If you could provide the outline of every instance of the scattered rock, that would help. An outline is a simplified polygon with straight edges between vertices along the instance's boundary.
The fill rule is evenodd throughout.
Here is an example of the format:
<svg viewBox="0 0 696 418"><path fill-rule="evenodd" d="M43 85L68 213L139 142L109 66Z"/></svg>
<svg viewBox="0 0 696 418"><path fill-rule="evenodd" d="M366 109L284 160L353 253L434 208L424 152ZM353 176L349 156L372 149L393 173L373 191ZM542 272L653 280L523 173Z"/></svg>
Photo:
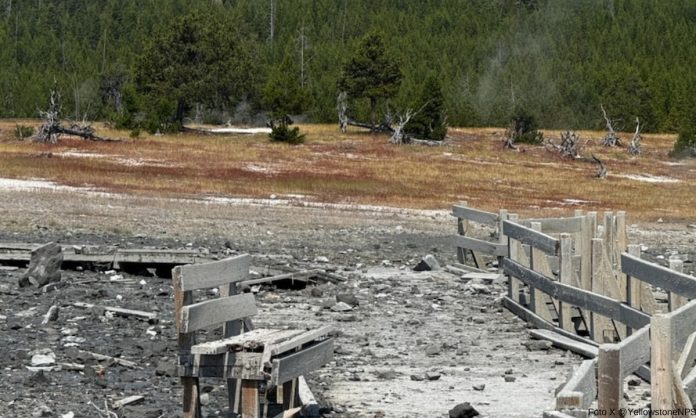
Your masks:
<svg viewBox="0 0 696 418"><path fill-rule="evenodd" d="M354 294L350 293L340 293L336 295L336 297L337 302L342 302L353 307L359 305L359 302L357 298Z"/></svg>
<svg viewBox="0 0 696 418"><path fill-rule="evenodd" d="M427 380L432 381L439 380L441 376L441 374L437 372L433 372L430 371L426 372L425 376Z"/></svg>
<svg viewBox="0 0 696 418"><path fill-rule="evenodd" d="M349 305L344 302L339 302L337 303L331 307L331 310L335 312L344 312L351 311L353 308Z"/></svg>
<svg viewBox="0 0 696 418"><path fill-rule="evenodd" d="M468 402L464 402L455 406L454 408L449 411L449 418L471 418L480 415L478 411Z"/></svg>
<svg viewBox="0 0 696 418"><path fill-rule="evenodd" d="M314 262L319 263L329 263L329 259L327 257L323 256L318 256L314 258Z"/></svg>
<svg viewBox="0 0 696 418"><path fill-rule="evenodd" d="M413 271L435 271L440 269L440 265L436 258L432 254L428 254L414 267Z"/></svg>
<svg viewBox="0 0 696 418"><path fill-rule="evenodd" d="M516 381L516 377L509 375L505 375L504 378L505 382L514 382Z"/></svg>
<svg viewBox="0 0 696 418"><path fill-rule="evenodd" d="M62 249L60 245L55 243L49 243L32 251L31 256L31 260L28 268L24 275L18 281L19 287L24 287L32 285L38 288L43 286L51 282L56 282L61 280L61 273L60 268L63 261Z"/></svg>
<svg viewBox="0 0 696 418"><path fill-rule="evenodd" d="M29 353L32 357L31 358L31 367L42 367L51 366L55 364L56 358L55 353L50 349L38 349L40 350L35 350Z"/></svg>
<svg viewBox="0 0 696 418"><path fill-rule="evenodd" d="M542 340L533 340L525 342L523 344L527 349L529 351L547 351L552 347L552 343L550 341Z"/></svg>
<svg viewBox="0 0 696 418"><path fill-rule="evenodd" d="M310 292L311 296L316 297L322 297L323 295L323 290L317 287L312 287Z"/></svg>
<svg viewBox="0 0 696 418"><path fill-rule="evenodd" d="M435 343L427 346L425 350L425 354L428 356L434 356L439 355L442 349L442 345L437 343Z"/></svg>
<svg viewBox="0 0 696 418"><path fill-rule="evenodd" d="M425 379L423 375L412 374L411 376L410 374L410 379L413 381L423 381Z"/></svg>
<svg viewBox="0 0 696 418"><path fill-rule="evenodd" d="M475 384L477 385L473 385L472 388L477 391L481 391L485 390L486 385L484 384Z"/></svg>
<svg viewBox="0 0 696 418"><path fill-rule="evenodd" d="M49 417L53 415L53 411L47 406L43 404L35 408L32 413L32 417L36 418L45 417Z"/></svg>

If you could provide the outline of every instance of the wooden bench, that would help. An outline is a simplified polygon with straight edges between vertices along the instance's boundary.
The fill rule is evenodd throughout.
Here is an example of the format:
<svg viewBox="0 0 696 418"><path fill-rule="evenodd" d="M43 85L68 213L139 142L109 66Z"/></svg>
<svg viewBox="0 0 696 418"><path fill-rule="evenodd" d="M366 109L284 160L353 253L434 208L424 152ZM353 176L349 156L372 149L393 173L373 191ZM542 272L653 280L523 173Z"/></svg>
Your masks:
<svg viewBox="0 0 696 418"><path fill-rule="evenodd" d="M172 274L175 293L175 318L178 335L179 358L178 368L184 390L184 418L197 418L201 416L199 398L199 377L214 377L226 379L228 384L228 398L230 410L241 414L242 418L258 418L262 412L267 416L268 400L273 398L286 409L292 408L298 400L297 389L298 377L331 361L333 357L333 340L327 336L332 328L326 327L310 330L268 329L254 329L250 318L257 313L254 295L250 294L237 294L236 284L249 278L250 255L243 255L204 264L178 266L173 269ZM222 326L222 337L196 344L196 331ZM194 290L219 288L219 297L194 302ZM213 332L208 332L209 339Z"/></svg>

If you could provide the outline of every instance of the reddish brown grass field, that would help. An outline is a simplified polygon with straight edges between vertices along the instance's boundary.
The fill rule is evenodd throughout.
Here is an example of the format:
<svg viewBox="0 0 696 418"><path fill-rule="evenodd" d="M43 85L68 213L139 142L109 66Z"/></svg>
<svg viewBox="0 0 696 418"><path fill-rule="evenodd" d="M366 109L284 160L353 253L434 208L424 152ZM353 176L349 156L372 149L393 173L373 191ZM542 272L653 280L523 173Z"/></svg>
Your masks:
<svg viewBox="0 0 696 418"><path fill-rule="evenodd" d="M550 214L568 213L577 208L589 210L626 210L630 216L645 220L680 220L696 218L696 161L673 161L667 156L676 138L672 135L643 135L643 156L629 157L625 148L609 149L599 145L603 132L579 132L582 138L589 141L580 152L588 157L593 153L606 161L610 176L604 180L593 178L597 166L587 161L563 159L543 147L525 146L522 152L504 151L501 145L502 129L450 129L452 140L440 147L389 145L387 137L353 130L344 135L333 125L300 125L307 136L305 145L293 146L269 142L266 135L209 136L186 134L129 138L127 131L115 131L98 124L98 135L125 139L120 142L90 142L75 138L64 138L55 146L15 140L13 133L16 123L36 126L38 121L0 120L0 178L43 179L71 186L89 187L112 192L179 197L203 196L258 197L300 195L307 201L385 205L412 208L447 208L454 202L465 200L474 207L490 210L504 208L526 214ZM558 132L546 131L545 136L558 142ZM631 136L627 133L622 135L625 143Z"/></svg>

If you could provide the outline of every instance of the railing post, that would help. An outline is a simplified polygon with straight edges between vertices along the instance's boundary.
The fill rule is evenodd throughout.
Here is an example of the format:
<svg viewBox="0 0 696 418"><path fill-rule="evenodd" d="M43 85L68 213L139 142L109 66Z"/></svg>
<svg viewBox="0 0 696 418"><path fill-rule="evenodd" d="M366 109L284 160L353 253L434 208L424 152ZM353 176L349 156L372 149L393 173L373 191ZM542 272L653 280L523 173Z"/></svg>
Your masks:
<svg viewBox="0 0 696 418"><path fill-rule="evenodd" d="M688 299L685 297L677 294L673 292L670 292L669 305L669 310L671 311L675 310L688 303ZM673 258L669 258L669 268L680 273L683 273L683 261L679 259Z"/></svg>
<svg viewBox="0 0 696 418"><path fill-rule="evenodd" d="M572 241L569 233L564 233L560 234L559 275L559 282L572 286L573 285L572 248ZM559 324L563 330L574 331L571 314L571 305L559 301Z"/></svg>
<svg viewBox="0 0 696 418"><path fill-rule="evenodd" d="M521 288L521 284L519 280L511 276L508 276L508 296L514 301L519 303L520 301L519 293ZM516 261L520 261L521 254L520 253L521 248L521 244L517 241L508 237L507 239L508 243L508 256L510 260ZM518 220L519 216L516 214L508 214L508 220L513 222Z"/></svg>
<svg viewBox="0 0 696 418"><path fill-rule="evenodd" d="M457 222L458 234L464 236L465 236L468 230L468 220L458 217ZM457 246L457 259L460 264L465 264L466 258L465 249ZM467 207L467 201L462 201L457 205Z"/></svg>
<svg viewBox="0 0 696 418"><path fill-rule="evenodd" d="M618 415L623 395L623 379L621 373L621 355L620 346L616 344L604 344L599 346L598 363L598 408L600 414L613 415Z"/></svg>
<svg viewBox="0 0 696 418"><path fill-rule="evenodd" d="M503 222L508 219L508 213L506 209L501 209L499 212L499 222L498 226L499 230L499 244L507 244L507 239L503 233ZM497 256L498 266L498 272L502 274L502 263L504 256Z"/></svg>
<svg viewBox="0 0 696 418"><path fill-rule="evenodd" d="M658 409L671 410L674 403L672 388L673 390L672 342L671 319L667 314L655 314L651 319L650 329L651 349L651 404L652 409Z"/></svg>
<svg viewBox="0 0 696 418"><path fill-rule="evenodd" d="M531 306L533 311L542 318L550 322L552 319L548 308L546 304L545 294L536 288L530 288ZM553 277L550 267L546 258L546 254L532 246L530 249L530 269L534 270L548 277ZM531 229L542 232L542 227L540 222L530 222Z"/></svg>

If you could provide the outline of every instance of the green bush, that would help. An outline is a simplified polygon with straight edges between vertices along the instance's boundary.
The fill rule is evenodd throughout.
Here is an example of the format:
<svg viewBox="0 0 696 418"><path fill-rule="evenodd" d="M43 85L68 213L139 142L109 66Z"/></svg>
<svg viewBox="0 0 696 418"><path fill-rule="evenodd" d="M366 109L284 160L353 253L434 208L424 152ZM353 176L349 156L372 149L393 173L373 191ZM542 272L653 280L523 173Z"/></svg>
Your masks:
<svg viewBox="0 0 696 418"><path fill-rule="evenodd" d="M293 121L289 116L285 115L285 116L270 121L270 126L272 130L269 136L272 141L279 142L284 142L295 145L304 142L305 136L304 134L300 134L298 127L289 128Z"/></svg>
<svg viewBox="0 0 696 418"><path fill-rule="evenodd" d="M670 156L675 157L696 157L696 130L692 125L687 127L683 127L680 131L677 140L674 145L673 149L670 153Z"/></svg>
<svg viewBox="0 0 696 418"><path fill-rule="evenodd" d="M529 114L525 109L518 107L512 116L511 127L513 134L513 139L515 143L524 143L536 145L541 145L543 142L543 133L539 131L537 123L533 115Z"/></svg>
<svg viewBox="0 0 696 418"><path fill-rule="evenodd" d="M23 140L30 137L34 134L34 128L32 127L17 124L14 132L15 138L19 140Z"/></svg>
<svg viewBox="0 0 696 418"><path fill-rule="evenodd" d="M141 133L140 128L135 128L131 130L129 136L132 138L139 138L140 134Z"/></svg>

